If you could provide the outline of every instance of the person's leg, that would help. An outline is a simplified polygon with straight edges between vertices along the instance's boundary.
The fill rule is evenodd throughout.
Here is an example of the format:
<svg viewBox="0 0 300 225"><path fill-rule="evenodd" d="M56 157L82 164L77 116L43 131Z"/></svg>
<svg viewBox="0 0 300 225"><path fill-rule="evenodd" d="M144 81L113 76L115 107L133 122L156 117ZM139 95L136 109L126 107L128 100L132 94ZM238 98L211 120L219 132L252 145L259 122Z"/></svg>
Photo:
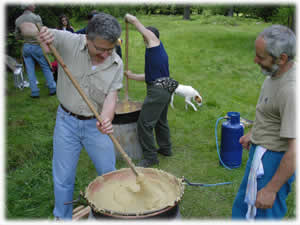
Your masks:
<svg viewBox="0 0 300 225"><path fill-rule="evenodd" d="M56 83L55 83L53 75L49 65L46 59L43 54L43 52L40 46L36 45L38 46L35 47L34 56L36 60L39 64L41 68L46 79L47 85L47 86L49 89L49 91L50 95L57 93L56 92Z"/></svg>
<svg viewBox="0 0 300 225"><path fill-rule="evenodd" d="M84 137L82 141L84 146L94 165L96 169L99 176L101 175L115 170L115 164L116 160L113 142L112 141L107 134L103 134L97 129L96 124L97 119L92 119L94 120L90 120L84 121Z"/></svg>
<svg viewBox="0 0 300 225"><path fill-rule="evenodd" d="M147 86L147 95L142 107L139 117L137 125L138 136L142 149L143 149L144 159L154 163L158 163L157 154L153 130L157 123L161 115L161 114L165 107L165 102L169 100L170 95L166 95L166 91L167 90L151 86Z"/></svg>
<svg viewBox="0 0 300 225"><path fill-rule="evenodd" d="M171 146L170 133L168 122L167 118L169 101L165 104L165 107L162 112L160 117L155 127L155 130L157 143L159 147L158 153L162 154L166 156L171 156L172 154Z"/></svg>
<svg viewBox="0 0 300 225"><path fill-rule="evenodd" d="M233 204L232 211L232 218L235 219L245 219L248 208L248 206L245 202L245 196L248 182L248 178L250 171L251 166L256 145L251 145L251 147L249 153L249 157L247 162L245 171L244 176L241 183L238 191Z"/></svg>
<svg viewBox="0 0 300 225"><path fill-rule="evenodd" d="M23 49L23 58L25 63L25 67L27 72L31 90L31 96L33 97L37 97L40 95L40 91L36 84L35 67L35 62L33 56L32 58L33 46L35 45L28 44L24 44Z"/></svg>
<svg viewBox="0 0 300 225"><path fill-rule="evenodd" d="M282 219L285 215L287 211L286 199L291 190L293 182L295 178L294 174L281 188L278 192L276 196L276 198L272 208L268 209L257 209L256 219ZM282 152L267 151L264 155L262 159L262 161L264 169L264 175L260 178L257 179L257 186L258 190L259 190L266 186L267 184L272 178L276 172L278 168L282 158L285 154Z"/></svg>
<svg viewBox="0 0 300 225"><path fill-rule="evenodd" d="M77 119L76 119L68 114L59 107L57 113L56 124L54 132L53 143L53 160L52 164L54 188L55 202L55 206L53 212L54 216L63 219L72 219L72 212L73 208L72 204L64 205L65 202L69 202L73 200L73 195L75 179L77 163L79 158L82 147L78 133L80 132Z"/></svg>
<svg viewBox="0 0 300 225"><path fill-rule="evenodd" d="M287 209L286 203L286 199L291 189L292 182L294 181L295 175L293 175L288 181L288 182L284 184L277 194L273 207L270 209L257 209L257 211L255 219L278 219L283 218L286 213ZM245 174L234 202L232 210L232 219L245 219L248 208L247 204L244 202L247 185L248 181L248 177L250 170L254 152L256 145L252 145L250 150L249 157L246 167ZM257 179L257 189L259 190L266 186L266 185L272 178L277 170L280 163L282 156L283 158L283 153L277 152L267 151L264 155L262 159L263 166L264 170L264 175Z"/></svg>

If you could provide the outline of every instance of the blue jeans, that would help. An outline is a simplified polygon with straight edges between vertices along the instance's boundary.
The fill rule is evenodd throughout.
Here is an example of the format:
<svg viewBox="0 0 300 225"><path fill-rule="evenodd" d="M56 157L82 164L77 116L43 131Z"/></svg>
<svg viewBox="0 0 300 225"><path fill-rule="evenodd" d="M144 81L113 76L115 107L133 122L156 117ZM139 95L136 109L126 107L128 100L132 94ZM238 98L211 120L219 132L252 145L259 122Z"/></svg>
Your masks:
<svg viewBox="0 0 300 225"><path fill-rule="evenodd" d="M39 88L38 88L36 83L35 66L35 61L38 62L41 68L46 79L50 94L56 92L56 84L54 80L53 75L49 66L49 65L44 56L42 50L40 46L36 44L31 44L25 43L23 47L23 56L28 77L30 85L31 91L31 96L39 96Z"/></svg>
<svg viewBox="0 0 300 225"><path fill-rule="evenodd" d="M289 178L289 179L281 188L278 192L274 203L272 208L268 209L257 209L257 211L255 219L280 219L284 217L287 211L286 199L291 189L292 184L295 178L295 174ZM256 146L257 145L252 145L249 154L249 158L246 167L245 173L241 184L238 192L235 199L232 210L232 219L245 219L248 208L248 205L244 202L247 185L250 170ZM262 161L264 169L264 175L260 178L257 179L257 189L259 190L263 188L272 178L279 166L281 160L284 155L284 152L276 152L267 150L262 157Z"/></svg>
<svg viewBox="0 0 300 225"><path fill-rule="evenodd" d="M54 216L63 219L71 219L73 207L72 205L64 205L65 202L73 201L73 195L76 171L76 169L82 147L84 147L92 160L97 172L99 176L101 175L115 170L115 155L113 142L111 140L108 135L103 134L96 128L96 119L86 120L79 120L65 112L59 105L57 114L53 140L53 163L52 161L53 171L54 192L55 198L55 207L53 211Z"/></svg>

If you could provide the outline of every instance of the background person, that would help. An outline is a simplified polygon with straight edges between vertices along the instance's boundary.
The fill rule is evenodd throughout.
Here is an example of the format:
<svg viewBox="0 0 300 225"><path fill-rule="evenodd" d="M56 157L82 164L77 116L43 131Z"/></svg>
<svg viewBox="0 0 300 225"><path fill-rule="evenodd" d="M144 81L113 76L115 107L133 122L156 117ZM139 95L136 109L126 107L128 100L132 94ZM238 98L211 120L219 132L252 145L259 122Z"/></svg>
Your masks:
<svg viewBox="0 0 300 225"><path fill-rule="evenodd" d="M86 35L79 35L43 27L40 33L41 40L45 43L52 43L59 52L68 68L98 112L103 121L100 125L86 103L79 94L61 67L58 70L58 78L57 95L60 105L58 108L53 140L53 176L55 200L54 216L60 219L72 219L72 205L64 205L65 202L72 201L75 181L76 169L81 150L84 147L93 162L99 176L105 173L115 170L115 157L114 146L108 135L113 132L112 123L115 111L117 97L117 93L122 86L123 72L123 62L113 50L121 34L121 27L117 20L110 15L103 13L99 13L88 23Z"/></svg>
<svg viewBox="0 0 300 225"><path fill-rule="evenodd" d="M169 77L169 69L168 56L162 43L159 38L159 31L153 27L145 27L136 17L126 13L125 20L134 25L137 30L142 34L146 45L145 62L145 74L135 74L130 71L125 71L125 74L128 78L141 81L145 81L147 85L147 95L142 106L137 125L137 128L139 141L143 150L144 158L138 165L144 167L150 167L159 163L157 156L157 152L167 156L172 156L170 134L167 117L168 107L171 97L172 92L176 89L178 83ZM153 130L155 130L156 136L156 140L160 150L156 149Z"/></svg>
<svg viewBox="0 0 300 225"><path fill-rule="evenodd" d="M38 62L41 68L46 79L49 90L49 95L56 95L56 84L53 77L51 70L48 63L43 54L43 52L36 37L37 32L38 32L35 24L41 24L42 26L42 21L39 15L34 14L35 9L35 5L25 5L21 7L24 8L23 14L16 19L15 24L16 28L15 29L16 37L17 39L21 37L24 39L24 44L22 52L29 81L31 90L31 98L40 98L40 91L37 85L37 81L35 73L35 61Z"/></svg>
<svg viewBox="0 0 300 225"><path fill-rule="evenodd" d="M296 156L296 66L293 60L296 52L296 39L295 35L289 28L279 25L274 25L265 29L257 38L255 42L256 55L254 60L261 68L263 74L268 76L264 81L256 108L256 118L252 130L248 133L240 138L240 143L247 149L251 146L245 174L234 202L232 210L232 217L235 219L250 218L261 219L276 219L283 218L287 212L286 199L291 190L291 186L295 176ZM261 164L263 167L263 175L259 177L254 173Z"/></svg>
<svg viewBox="0 0 300 225"><path fill-rule="evenodd" d="M57 29L59 30L63 30L68 31L74 33L74 29L73 28L70 24L69 20L67 16L63 14L63 16L62 14L59 18L59 24Z"/></svg>
<svg viewBox="0 0 300 225"><path fill-rule="evenodd" d="M59 24L57 28L59 30L70 31L68 32L74 33L74 30L72 26L70 25L68 17L66 15L62 14L63 15L59 16ZM55 82L57 82L58 65L58 64L57 60L54 60L51 64L53 75Z"/></svg>

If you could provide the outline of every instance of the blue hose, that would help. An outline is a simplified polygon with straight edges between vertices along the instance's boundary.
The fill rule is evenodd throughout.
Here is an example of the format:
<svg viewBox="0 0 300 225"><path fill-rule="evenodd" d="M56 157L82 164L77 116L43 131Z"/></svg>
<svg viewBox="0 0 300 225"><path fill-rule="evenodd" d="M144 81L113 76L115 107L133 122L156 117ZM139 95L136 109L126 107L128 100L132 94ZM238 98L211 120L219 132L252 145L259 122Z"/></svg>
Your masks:
<svg viewBox="0 0 300 225"><path fill-rule="evenodd" d="M212 184L196 183L192 183L190 182L185 178L182 180L188 184L188 185L193 186L199 186L208 187L217 186L221 185L232 184L232 182L225 182Z"/></svg>
<svg viewBox="0 0 300 225"><path fill-rule="evenodd" d="M220 156L219 149L218 138L217 129L219 121L223 119L227 119L227 117L219 117L221 118L217 119L215 127L215 133L216 141L217 151L219 159L219 160L223 166L227 169L231 170L233 169L229 167L225 165L225 164L222 160Z"/></svg>
<svg viewBox="0 0 300 225"><path fill-rule="evenodd" d="M188 185L193 186L199 186L208 187L217 186L221 185L232 184L232 182L227 182L211 184L196 183L192 183L190 182L185 178L183 178L183 181L187 183ZM231 170L232 168L227 167L223 161L222 161L219 153L219 149L217 135L217 129L219 121L223 119L227 119L229 117L220 117L217 121L216 123L215 130L216 141L217 151L219 158L220 161L222 165L226 168Z"/></svg>

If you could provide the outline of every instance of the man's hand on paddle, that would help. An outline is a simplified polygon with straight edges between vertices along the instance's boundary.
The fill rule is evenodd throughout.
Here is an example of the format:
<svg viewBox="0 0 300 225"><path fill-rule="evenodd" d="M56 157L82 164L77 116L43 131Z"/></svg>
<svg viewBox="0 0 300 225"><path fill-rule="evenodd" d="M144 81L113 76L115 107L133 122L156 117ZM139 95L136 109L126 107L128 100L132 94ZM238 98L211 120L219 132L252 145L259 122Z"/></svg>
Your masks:
<svg viewBox="0 0 300 225"><path fill-rule="evenodd" d="M51 52L50 51L49 46L48 48L48 44L52 44L52 43L54 40L54 35L49 31L47 27L43 26L44 27L41 27L40 31L37 37L38 41L43 45L46 52L47 53Z"/></svg>
<svg viewBox="0 0 300 225"><path fill-rule="evenodd" d="M96 125L99 131L100 131L104 134L112 134L113 132L113 127L110 119L104 119L101 124L98 120L96 124Z"/></svg>
<svg viewBox="0 0 300 225"><path fill-rule="evenodd" d="M129 23L133 24L137 19L136 17L132 15L127 13L125 16L125 21L129 22Z"/></svg>
<svg viewBox="0 0 300 225"><path fill-rule="evenodd" d="M41 26L41 29L38 36L39 36L39 38L43 43L47 44L51 44L54 40L54 35L49 30L47 27L43 26L42 28Z"/></svg>

